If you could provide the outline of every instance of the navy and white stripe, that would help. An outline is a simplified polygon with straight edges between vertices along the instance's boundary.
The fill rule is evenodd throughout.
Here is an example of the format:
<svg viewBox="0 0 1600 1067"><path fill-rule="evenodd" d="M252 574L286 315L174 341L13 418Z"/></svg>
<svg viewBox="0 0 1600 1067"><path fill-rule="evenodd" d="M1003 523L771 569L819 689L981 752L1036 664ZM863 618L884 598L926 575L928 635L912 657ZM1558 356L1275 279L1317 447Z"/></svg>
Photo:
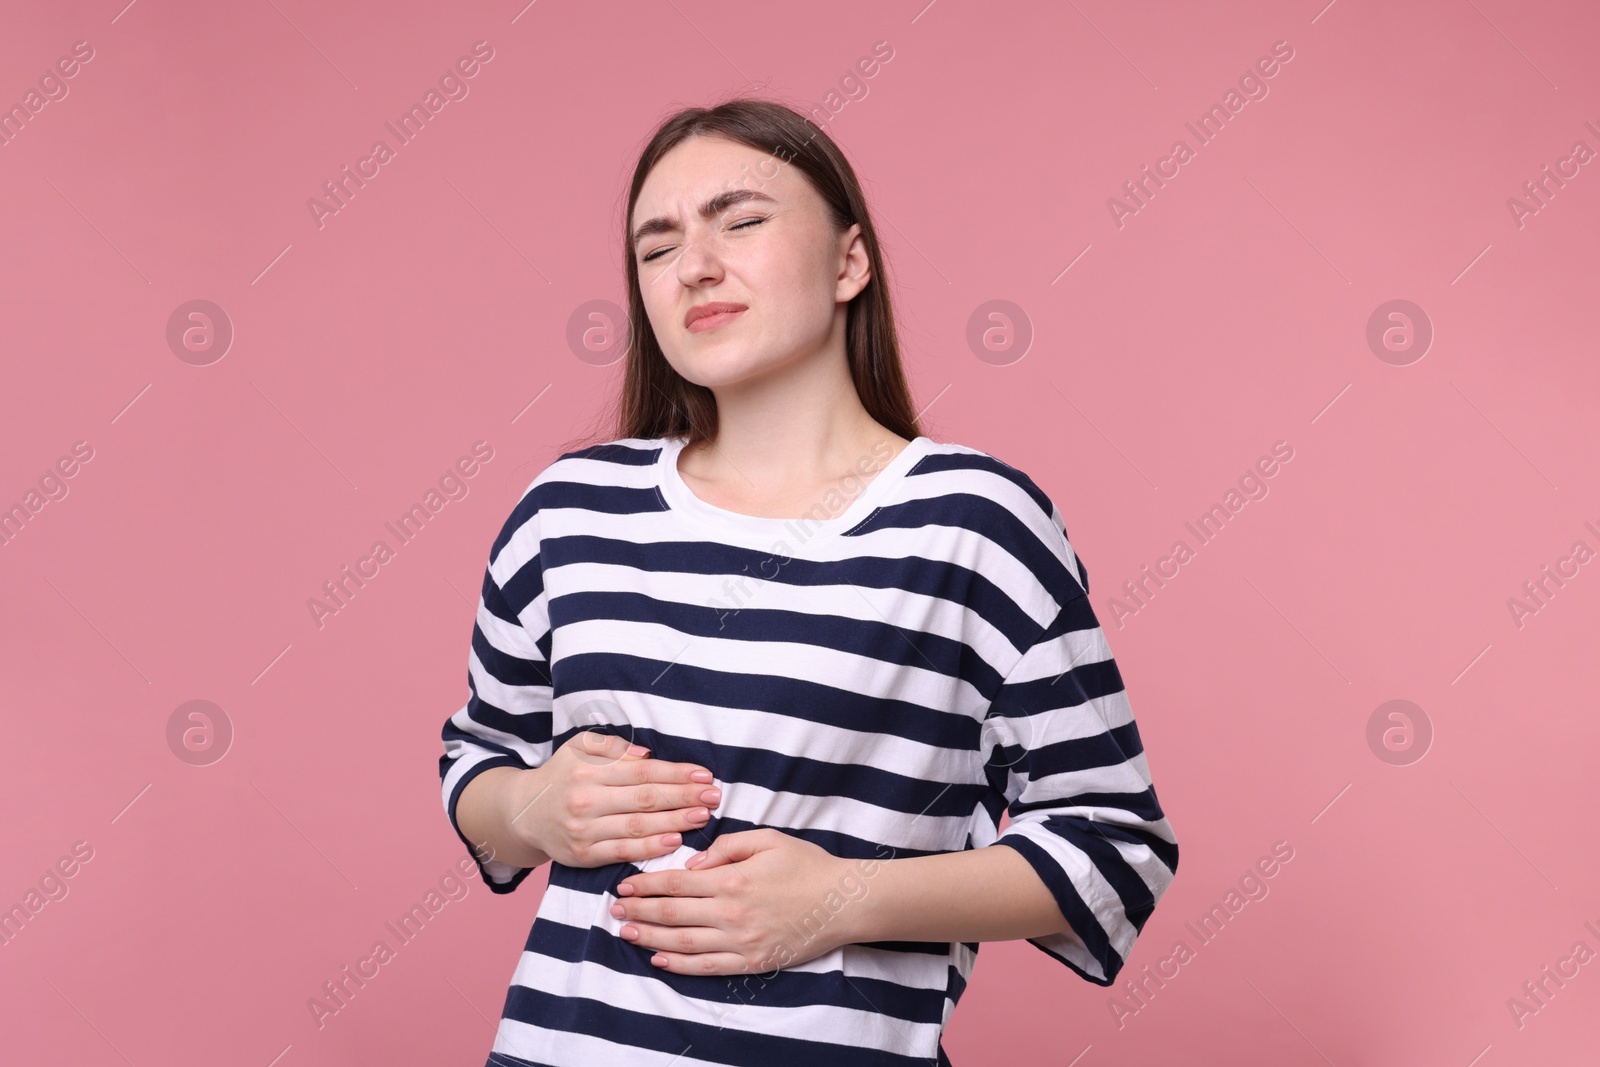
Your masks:
<svg viewBox="0 0 1600 1067"><path fill-rule="evenodd" d="M1178 847L1157 798L1120 675L1087 597L1088 577L1053 503L1026 475L978 449L917 437L838 515L815 523L732 515L693 497L676 472L681 439L621 439L562 455L532 481L491 546L468 660L469 699L443 726L442 802L452 824L462 787L490 766L536 767L582 728L623 734L661 758L707 766L724 795L704 830L688 832L676 853L641 863L584 869L555 864L510 988L490 1064L565 1067L614 1064L908 1065L944 1057L939 1037L973 970L978 943L878 942L845 946L807 962L757 976L682 976L649 965L651 951L623 940L610 910L618 882L636 871L678 867L721 834L772 826L847 858L886 859L1008 844L1031 863L1072 929L1029 940L1090 982L1110 986L1177 867ZM530 872L491 858L479 867L495 893L511 893Z"/></svg>

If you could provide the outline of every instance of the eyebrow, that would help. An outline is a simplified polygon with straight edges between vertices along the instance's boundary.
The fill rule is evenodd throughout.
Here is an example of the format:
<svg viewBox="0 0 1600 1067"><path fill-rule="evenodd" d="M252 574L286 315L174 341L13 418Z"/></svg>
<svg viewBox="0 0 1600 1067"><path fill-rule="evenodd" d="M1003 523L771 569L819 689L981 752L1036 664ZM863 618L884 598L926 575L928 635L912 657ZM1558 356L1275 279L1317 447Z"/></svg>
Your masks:
<svg viewBox="0 0 1600 1067"><path fill-rule="evenodd" d="M756 200L777 203L774 198L753 189L738 189L727 191L714 196L699 206L699 216L708 220L738 204ZM641 241L650 236L660 233L670 233L678 230L678 225L674 220L664 216L658 216L641 224L632 234L632 248L636 251Z"/></svg>

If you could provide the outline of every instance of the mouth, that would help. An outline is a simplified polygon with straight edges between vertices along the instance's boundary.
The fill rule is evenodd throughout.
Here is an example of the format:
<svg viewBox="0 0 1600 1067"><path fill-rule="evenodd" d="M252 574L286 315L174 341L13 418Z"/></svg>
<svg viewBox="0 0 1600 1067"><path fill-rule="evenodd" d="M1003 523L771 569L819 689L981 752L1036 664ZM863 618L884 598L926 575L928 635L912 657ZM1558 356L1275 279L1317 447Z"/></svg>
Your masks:
<svg viewBox="0 0 1600 1067"><path fill-rule="evenodd" d="M733 320L748 309L742 305L726 304L708 305L705 309L696 309L686 321L686 328L688 332L699 333L714 329Z"/></svg>

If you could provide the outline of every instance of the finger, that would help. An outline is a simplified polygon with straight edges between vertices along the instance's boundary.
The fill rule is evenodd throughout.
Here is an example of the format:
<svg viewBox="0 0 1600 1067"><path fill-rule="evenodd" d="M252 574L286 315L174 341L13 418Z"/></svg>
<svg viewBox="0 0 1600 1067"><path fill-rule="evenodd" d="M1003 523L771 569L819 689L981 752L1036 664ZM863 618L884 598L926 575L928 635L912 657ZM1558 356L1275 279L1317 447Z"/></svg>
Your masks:
<svg viewBox="0 0 1600 1067"><path fill-rule="evenodd" d="M608 784L635 784L645 782L661 784L710 786L713 782L713 774L702 765L686 762L670 761L647 756L636 759L618 760L604 768L600 780Z"/></svg>
<svg viewBox="0 0 1600 1067"><path fill-rule="evenodd" d="M704 876L698 871L686 871L682 869L664 869L655 871L632 874L618 883L617 897L631 899L645 897L709 897L717 894L720 879Z"/></svg>
<svg viewBox="0 0 1600 1067"><path fill-rule="evenodd" d="M607 836L642 836L649 833L694 828L708 821L711 809L722 804L722 793L714 787L695 784L666 785L654 782L609 785L602 782L586 789L581 814L591 820L611 816L643 815L648 817L670 812L691 813L698 809L705 814L696 821L679 816L668 820L646 818L637 821L636 825L616 825L616 832Z"/></svg>
<svg viewBox="0 0 1600 1067"><path fill-rule="evenodd" d="M595 817L591 825L596 839L636 840L672 834L679 835L674 847L689 839L698 848L707 843L703 833L709 822L710 812L703 806L694 808L681 808L660 812L627 812Z"/></svg>
<svg viewBox="0 0 1600 1067"><path fill-rule="evenodd" d="M701 951L727 951L728 935L717 928L700 926L672 926L641 922L628 922L621 928L620 935L623 939L641 948L682 953L695 953Z"/></svg>
<svg viewBox="0 0 1600 1067"><path fill-rule="evenodd" d="M655 967L674 973L689 975L721 975L742 974L749 970L743 957L733 952L714 951L690 954L657 950L649 961Z"/></svg>
<svg viewBox="0 0 1600 1067"><path fill-rule="evenodd" d="M611 863L642 864L649 860L671 854L681 847L683 841L682 834L674 832L637 838L617 838L598 841L594 846L598 854L609 858L601 860L600 864Z"/></svg>
<svg viewBox="0 0 1600 1067"><path fill-rule="evenodd" d="M712 898L687 896L620 897L610 908L611 916L624 923L634 922L674 927L715 927L718 904Z"/></svg>
<svg viewBox="0 0 1600 1067"><path fill-rule="evenodd" d="M643 759L622 761L600 770L597 781L606 788L589 812L595 816L631 812L656 812L682 808L715 808L723 802L724 794L720 788L712 784L694 781L693 764L662 764L658 761Z"/></svg>
<svg viewBox="0 0 1600 1067"><path fill-rule="evenodd" d="M771 846L764 829L720 834L705 851L686 862L685 866L697 871L745 860Z"/></svg>
<svg viewBox="0 0 1600 1067"><path fill-rule="evenodd" d="M641 759L648 758L648 748L632 744L627 738L592 728L588 728L581 731L568 743L574 745L574 753L585 763L603 766L619 763L631 756Z"/></svg>
<svg viewBox="0 0 1600 1067"><path fill-rule="evenodd" d="M639 863L650 858L670 853L681 847L687 837L698 846L705 840L704 829L709 820L708 810L702 807L697 809L680 809L654 814L629 813L602 817L593 824L595 846L605 848L613 862Z"/></svg>
<svg viewBox="0 0 1600 1067"><path fill-rule="evenodd" d="M732 863L725 850L719 849L714 841L705 851L697 853L687 859L684 867L697 871L703 871Z"/></svg>

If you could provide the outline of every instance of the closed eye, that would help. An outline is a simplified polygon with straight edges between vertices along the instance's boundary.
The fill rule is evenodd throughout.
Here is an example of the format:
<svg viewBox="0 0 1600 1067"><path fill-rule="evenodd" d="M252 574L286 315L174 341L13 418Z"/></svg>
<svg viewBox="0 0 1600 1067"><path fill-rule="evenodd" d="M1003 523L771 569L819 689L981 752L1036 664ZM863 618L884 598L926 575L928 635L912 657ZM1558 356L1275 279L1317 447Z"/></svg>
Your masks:
<svg viewBox="0 0 1600 1067"><path fill-rule="evenodd" d="M729 230L738 230L767 221L763 216L744 220L730 227ZM671 245L642 257L641 262L648 263L658 258L665 253L671 250Z"/></svg>

